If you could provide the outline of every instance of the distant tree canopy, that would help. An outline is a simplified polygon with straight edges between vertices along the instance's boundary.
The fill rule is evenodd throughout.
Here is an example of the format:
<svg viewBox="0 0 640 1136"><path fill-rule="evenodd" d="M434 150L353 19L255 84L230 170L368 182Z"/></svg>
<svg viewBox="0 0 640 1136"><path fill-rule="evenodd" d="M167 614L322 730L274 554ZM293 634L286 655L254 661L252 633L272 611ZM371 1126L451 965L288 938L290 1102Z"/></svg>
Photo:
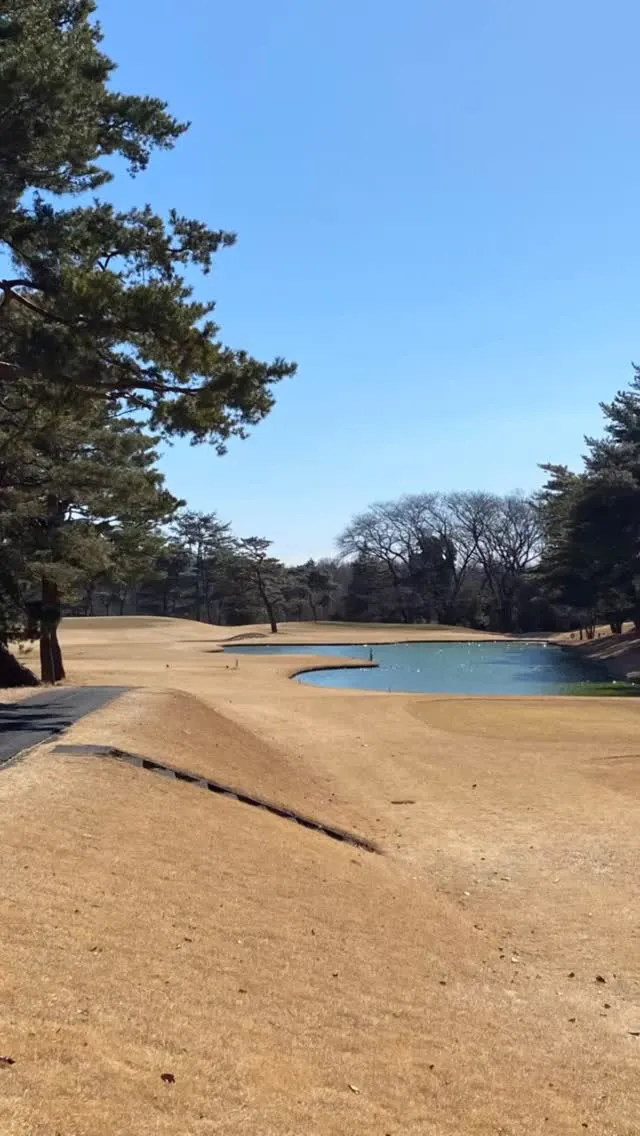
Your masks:
<svg viewBox="0 0 640 1136"><path fill-rule="evenodd" d="M475 492L450 494L423 494L403 497L397 501L374 505L355 518L339 537L338 546L343 557L354 558L360 575L364 572L377 581L370 598L369 615L406 622L481 623L486 620L512 631L519 624L519 609L524 597L526 575L540 550L540 528L534 503L519 495L501 497Z"/></svg>

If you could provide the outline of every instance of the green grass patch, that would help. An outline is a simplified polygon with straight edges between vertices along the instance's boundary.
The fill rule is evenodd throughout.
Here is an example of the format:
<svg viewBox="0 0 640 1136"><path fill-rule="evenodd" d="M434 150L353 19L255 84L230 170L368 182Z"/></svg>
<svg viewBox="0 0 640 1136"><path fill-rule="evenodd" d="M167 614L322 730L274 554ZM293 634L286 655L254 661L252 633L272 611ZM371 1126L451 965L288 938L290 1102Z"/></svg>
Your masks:
<svg viewBox="0 0 640 1136"><path fill-rule="evenodd" d="M586 682L573 684L567 688L567 693L575 696L608 697L640 697L640 683L636 683L622 680L609 680L600 682Z"/></svg>

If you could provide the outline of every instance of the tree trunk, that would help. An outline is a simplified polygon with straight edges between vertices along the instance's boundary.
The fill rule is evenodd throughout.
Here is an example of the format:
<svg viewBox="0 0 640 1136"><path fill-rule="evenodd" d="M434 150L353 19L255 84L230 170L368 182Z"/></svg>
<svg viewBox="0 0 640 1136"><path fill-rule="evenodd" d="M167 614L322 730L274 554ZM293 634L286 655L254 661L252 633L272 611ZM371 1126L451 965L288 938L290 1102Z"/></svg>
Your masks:
<svg viewBox="0 0 640 1136"><path fill-rule="evenodd" d="M402 592L401 583L397 573L391 561L385 559L386 566L390 576L393 590L402 622L408 625L409 621L409 615L402 597Z"/></svg>
<svg viewBox="0 0 640 1136"><path fill-rule="evenodd" d="M201 621L202 600L201 599L201 553L198 551L196 559L195 592L195 617L196 621Z"/></svg>
<svg viewBox="0 0 640 1136"><path fill-rule="evenodd" d="M63 664L62 654L57 635L56 628L43 632L40 638L40 648L41 682L49 684L53 684L64 679L66 676Z"/></svg>
<svg viewBox="0 0 640 1136"><path fill-rule="evenodd" d="M55 666L50 632L42 630L39 643L40 653L41 682L48 684L55 684Z"/></svg>
<svg viewBox="0 0 640 1136"><path fill-rule="evenodd" d="M278 628L273 605L270 600L262 582L259 582L259 588L260 594L265 607L270 625L271 633L278 633Z"/></svg>
<svg viewBox="0 0 640 1136"><path fill-rule="evenodd" d="M278 633L278 628L275 613L274 606L270 599L266 589L263 577L258 567L255 574L255 580L258 590L266 611L270 625L271 633Z"/></svg>
<svg viewBox="0 0 640 1136"><path fill-rule="evenodd" d="M95 581L87 585L84 592L84 596L82 601L84 606L85 616L94 614L93 604L95 588Z"/></svg>
<svg viewBox="0 0 640 1136"><path fill-rule="evenodd" d="M41 680L46 683L54 683L65 677L61 650L57 636L57 629L60 619L60 597L57 582L43 577L42 584L42 604L40 622L40 648Z"/></svg>
<svg viewBox="0 0 640 1136"><path fill-rule="evenodd" d="M273 606L268 598L264 597L264 601L270 625L271 633L278 633L278 627Z"/></svg>
<svg viewBox="0 0 640 1136"><path fill-rule="evenodd" d="M505 634L512 634L515 629L515 623L512 606L508 600L504 600L501 605L499 616L500 631Z"/></svg>
<svg viewBox="0 0 640 1136"><path fill-rule="evenodd" d="M56 682L66 679L66 674L63 663L62 654L57 634L57 627L54 627L51 633L51 647L54 664L54 678Z"/></svg>

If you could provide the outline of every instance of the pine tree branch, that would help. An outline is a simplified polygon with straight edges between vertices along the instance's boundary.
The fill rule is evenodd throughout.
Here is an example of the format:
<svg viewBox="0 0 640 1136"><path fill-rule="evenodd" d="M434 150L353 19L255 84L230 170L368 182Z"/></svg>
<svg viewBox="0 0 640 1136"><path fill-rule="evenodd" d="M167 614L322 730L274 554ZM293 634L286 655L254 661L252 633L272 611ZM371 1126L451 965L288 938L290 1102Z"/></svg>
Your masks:
<svg viewBox="0 0 640 1136"><path fill-rule="evenodd" d="M81 328L85 325L80 321L75 323L45 309L36 304L31 300L19 293L10 290L9 294L12 300L15 300L28 309L34 312L43 318L62 326L69 328L77 327ZM36 287L32 284L31 287Z"/></svg>

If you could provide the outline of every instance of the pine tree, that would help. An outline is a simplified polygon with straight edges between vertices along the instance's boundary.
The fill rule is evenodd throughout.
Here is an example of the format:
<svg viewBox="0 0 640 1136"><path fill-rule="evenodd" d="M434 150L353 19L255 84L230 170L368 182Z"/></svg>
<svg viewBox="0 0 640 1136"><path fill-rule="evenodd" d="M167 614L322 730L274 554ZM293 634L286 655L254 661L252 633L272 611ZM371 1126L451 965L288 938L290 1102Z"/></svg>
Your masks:
<svg viewBox="0 0 640 1136"><path fill-rule="evenodd" d="M194 268L207 275L217 249L233 244L236 236L171 212L165 220L148 207L120 211L96 197L91 204L72 205L71 198L100 190L113 176L111 158L123 158L133 175L146 167L153 149L170 149L187 127L175 120L159 99L121 95L110 86L115 64L99 49L102 37L91 0L9 0L0 19L0 246L12 263L12 273L0 282L0 392L24 375L38 382L40 400L78 402L95 395L111 403L122 398L156 429L214 443L220 451L229 437L242 434L272 409L272 385L296 369L279 358L269 365L221 344L212 314L214 303L195 299L183 275Z"/></svg>
<svg viewBox="0 0 640 1136"><path fill-rule="evenodd" d="M272 542L264 538L250 537L242 539L239 543L240 563L240 571L244 573L249 584L253 587L265 609L272 633L278 633L276 610L282 600L282 589L286 584L284 566L276 559L267 554Z"/></svg>
<svg viewBox="0 0 640 1136"><path fill-rule="evenodd" d="M143 432L135 420L119 417L94 402L87 404L84 413L38 409L32 416L28 443L19 452L9 437L3 449L9 456L9 472L0 478L0 547L10 559L10 575L16 610L13 625L5 628L5 640L20 631L19 609L29 613L30 633L39 632L43 680L55 681L65 676L56 632L64 602L70 602L86 584L107 574L114 560L122 528L150 529L169 520L180 503L166 490L156 466L155 440ZM0 452L10 429L0 410Z"/></svg>
<svg viewBox="0 0 640 1136"><path fill-rule="evenodd" d="M155 439L162 436L188 436L193 442L211 442L220 454L231 437L243 435L272 409L273 385L296 369L280 358L266 364L223 344L213 317L214 302L196 298L186 277L209 274L216 251L234 244L236 235L171 212L162 218L149 207L118 210L99 196L101 191L125 165L132 176L144 171L154 150L171 149L188 127L174 119L160 99L119 93L112 83L115 64L101 51L102 36L92 0L7 0L0 16L0 252L8 266L0 290L0 644L24 632L24 590L33 589L29 619L40 628L44 676L62 674L56 631L62 600L79 588L81 561L85 570L84 588L109 577L117 588L141 565L142 548L157 519L176 508L153 472ZM125 552L125 533L139 526L140 552ZM101 451L101 433L115 453Z"/></svg>
<svg viewBox="0 0 640 1136"><path fill-rule="evenodd" d="M621 631L625 619L631 618L640 626L640 373L637 368L629 388L618 393L611 403L601 405L605 420L604 437L586 439L587 449L583 474L575 475L562 466L542 466L551 475L540 500L546 529L546 546L541 568L543 574L558 596L576 607L586 609L591 627L601 617L607 617L613 631Z"/></svg>

